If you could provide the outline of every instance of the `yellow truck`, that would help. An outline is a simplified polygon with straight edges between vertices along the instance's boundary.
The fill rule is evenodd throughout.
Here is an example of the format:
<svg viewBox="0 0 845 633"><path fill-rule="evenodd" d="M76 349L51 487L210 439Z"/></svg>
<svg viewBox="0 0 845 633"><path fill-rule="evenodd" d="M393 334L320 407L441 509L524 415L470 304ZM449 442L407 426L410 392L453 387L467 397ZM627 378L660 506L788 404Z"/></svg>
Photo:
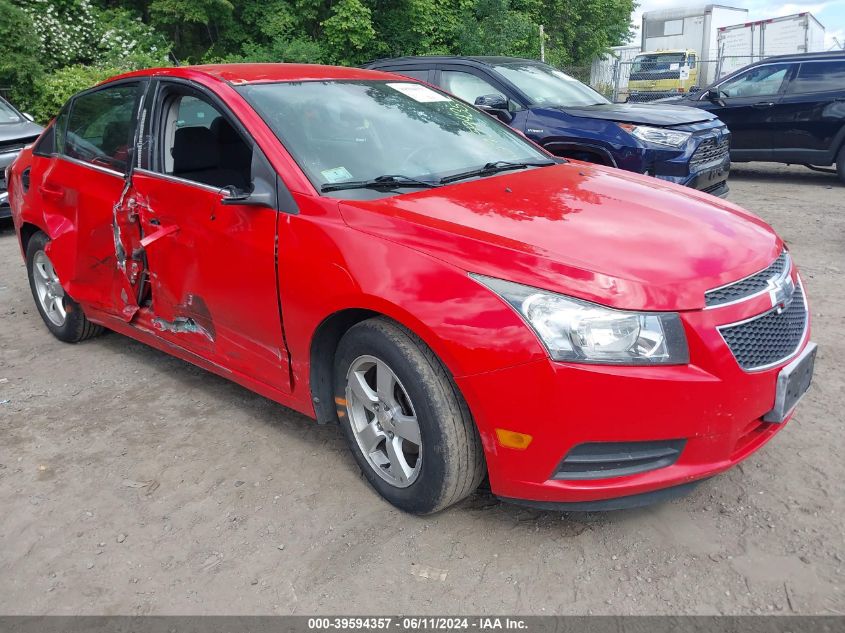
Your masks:
<svg viewBox="0 0 845 633"><path fill-rule="evenodd" d="M628 82L629 102L644 102L690 92L698 89L698 56L695 50L674 49L640 53L633 59Z"/></svg>

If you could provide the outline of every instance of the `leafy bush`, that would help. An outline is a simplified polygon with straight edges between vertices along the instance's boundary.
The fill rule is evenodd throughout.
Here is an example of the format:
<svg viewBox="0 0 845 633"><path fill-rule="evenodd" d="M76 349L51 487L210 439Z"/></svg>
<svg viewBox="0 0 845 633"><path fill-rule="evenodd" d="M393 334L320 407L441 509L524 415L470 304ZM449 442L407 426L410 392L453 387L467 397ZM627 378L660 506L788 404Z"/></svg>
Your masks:
<svg viewBox="0 0 845 633"><path fill-rule="evenodd" d="M45 124L58 113L61 108L73 94L90 87L122 71L116 68L76 65L72 65L61 69L47 75L41 84L37 95L29 104L27 110L39 123Z"/></svg>
<svg viewBox="0 0 845 633"><path fill-rule="evenodd" d="M26 13L6 0L0 0L0 87L10 89L9 98L14 104L24 108L36 92L36 87L40 82L43 75L43 69L38 57L32 54L38 49L39 41L32 21Z"/></svg>

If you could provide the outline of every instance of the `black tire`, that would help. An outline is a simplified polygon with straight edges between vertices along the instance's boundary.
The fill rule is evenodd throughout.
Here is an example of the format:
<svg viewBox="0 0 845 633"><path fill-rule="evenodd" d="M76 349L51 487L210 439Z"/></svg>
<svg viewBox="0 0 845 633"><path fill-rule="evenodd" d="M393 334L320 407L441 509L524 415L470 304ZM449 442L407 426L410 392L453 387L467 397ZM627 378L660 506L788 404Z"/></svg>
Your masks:
<svg viewBox="0 0 845 633"><path fill-rule="evenodd" d="M836 167L838 176L841 182L845 184L845 144L840 149L837 156L836 163Z"/></svg>
<svg viewBox="0 0 845 633"><path fill-rule="evenodd" d="M54 323L46 313L38 294L34 275L36 274L34 262L36 255L44 250L49 241L48 236L42 232L38 232L31 237L27 245L26 256L26 265L30 288L37 308L46 326L55 337L65 342L77 343L101 334L104 330L101 326L91 323L87 318L78 303L65 293L63 299L63 303L66 314L64 321L60 326Z"/></svg>
<svg viewBox="0 0 845 633"><path fill-rule="evenodd" d="M401 510L415 514L429 514L446 508L471 494L486 476L486 465L479 436L467 405L443 364L421 339L405 328L384 318L372 318L353 326L341 339L335 356L334 371L334 391L338 405L338 417L348 445L367 480L383 498ZM371 356L383 361L398 378L413 406L419 426L421 440L419 473L414 481L405 488L392 485L376 472L359 446L352 430L349 408L345 407L347 374L353 363L362 356Z"/></svg>

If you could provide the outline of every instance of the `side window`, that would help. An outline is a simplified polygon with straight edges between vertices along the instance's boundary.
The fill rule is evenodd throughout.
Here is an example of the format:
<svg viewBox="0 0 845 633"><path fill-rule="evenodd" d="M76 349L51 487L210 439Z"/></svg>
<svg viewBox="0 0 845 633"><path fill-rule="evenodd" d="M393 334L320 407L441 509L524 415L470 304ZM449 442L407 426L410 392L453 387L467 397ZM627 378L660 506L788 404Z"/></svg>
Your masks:
<svg viewBox="0 0 845 633"><path fill-rule="evenodd" d="M55 151L57 154L61 154L65 153L66 139L69 115L69 105L66 105L57 117L54 125L55 129Z"/></svg>
<svg viewBox="0 0 845 633"><path fill-rule="evenodd" d="M474 104L477 98L481 96L495 94L507 98L501 91L485 80L473 74L461 71L445 70L441 72L441 87L447 91L466 101L471 104Z"/></svg>
<svg viewBox="0 0 845 633"><path fill-rule="evenodd" d="M722 84L717 88L727 98L742 97L774 96L779 93L785 78L790 69L790 64L772 64L753 68Z"/></svg>
<svg viewBox="0 0 845 633"><path fill-rule="evenodd" d="M40 156L47 157L52 156L63 151L64 145L64 138L67 126L68 110L69 105L66 105L52 123L47 128L41 136L33 148L33 154Z"/></svg>
<svg viewBox="0 0 845 633"><path fill-rule="evenodd" d="M797 75L790 83L787 89L787 94L796 94L832 91L845 91L845 60L835 60L837 61L813 62L806 62L801 64Z"/></svg>
<svg viewBox="0 0 845 633"><path fill-rule="evenodd" d="M386 69L386 72L389 72L407 77L416 80L428 82L429 76L429 69L421 70L410 70L400 69L396 70L390 69Z"/></svg>
<svg viewBox="0 0 845 633"><path fill-rule="evenodd" d="M251 187L252 148L224 114L206 98L198 94L172 93L163 100L162 129L163 141L161 145L163 153L159 162L165 174L218 188L233 187L241 191L249 191Z"/></svg>
<svg viewBox="0 0 845 633"><path fill-rule="evenodd" d="M108 87L78 96L72 102L66 125L66 135L61 134L61 129L57 128L58 136L66 136L61 150L69 157L125 172L129 153L134 137L135 116L142 93L142 84L138 83Z"/></svg>

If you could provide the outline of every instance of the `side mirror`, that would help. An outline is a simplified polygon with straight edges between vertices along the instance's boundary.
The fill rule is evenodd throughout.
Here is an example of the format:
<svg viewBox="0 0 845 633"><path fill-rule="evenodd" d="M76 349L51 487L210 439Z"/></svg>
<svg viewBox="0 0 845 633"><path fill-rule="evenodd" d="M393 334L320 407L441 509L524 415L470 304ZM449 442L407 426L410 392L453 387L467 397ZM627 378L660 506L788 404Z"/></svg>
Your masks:
<svg viewBox="0 0 845 633"><path fill-rule="evenodd" d="M29 121L32 122L34 122L34 118L31 114L27 113L22 113L23 117Z"/></svg>
<svg viewBox="0 0 845 633"><path fill-rule="evenodd" d="M719 91L714 89L708 89L706 93L706 97L708 100L716 102L721 101L721 95Z"/></svg>
<svg viewBox="0 0 845 633"><path fill-rule="evenodd" d="M508 109L508 100L504 95L498 94L489 94L477 97L474 102L475 106L483 110L495 115L501 120L506 123L510 123L514 119Z"/></svg>
<svg viewBox="0 0 845 633"><path fill-rule="evenodd" d="M233 186L227 187L224 190L226 194L221 200L221 204L229 206L230 205L252 206L259 207L275 208L276 195L274 189L262 180L256 180L252 192L245 191Z"/></svg>

